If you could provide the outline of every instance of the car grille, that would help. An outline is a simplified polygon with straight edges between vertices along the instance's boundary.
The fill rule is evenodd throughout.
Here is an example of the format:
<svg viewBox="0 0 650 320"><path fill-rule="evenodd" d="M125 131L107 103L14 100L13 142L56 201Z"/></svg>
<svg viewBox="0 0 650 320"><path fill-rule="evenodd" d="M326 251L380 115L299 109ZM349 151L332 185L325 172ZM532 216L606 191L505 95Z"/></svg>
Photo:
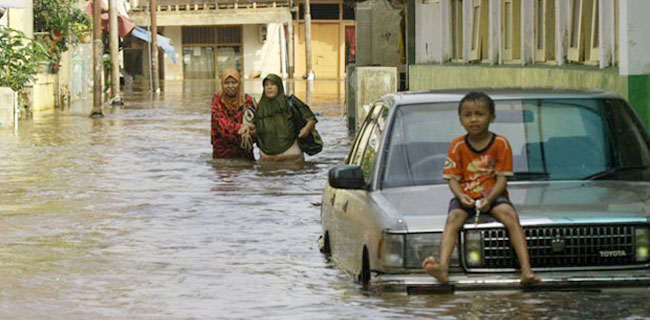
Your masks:
<svg viewBox="0 0 650 320"><path fill-rule="evenodd" d="M563 268L597 266L621 266L635 264L634 231L634 226L624 225L609 225L605 226L574 226L530 227L524 228L530 253L531 267L536 268ZM518 262L506 230L502 228L481 230L483 242L484 263L483 268L495 269L518 268Z"/></svg>

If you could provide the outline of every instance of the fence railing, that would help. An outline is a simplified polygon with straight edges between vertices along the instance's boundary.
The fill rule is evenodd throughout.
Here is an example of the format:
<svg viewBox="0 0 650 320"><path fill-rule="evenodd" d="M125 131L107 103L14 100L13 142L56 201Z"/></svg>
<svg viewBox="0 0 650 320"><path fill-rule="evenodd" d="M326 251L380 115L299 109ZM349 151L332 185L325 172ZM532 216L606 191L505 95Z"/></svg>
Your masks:
<svg viewBox="0 0 650 320"><path fill-rule="evenodd" d="M290 6L290 1L276 0L157 0L156 3L157 11L163 12L168 11L195 11L212 10L235 9L248 9L265 8L288 7ZM137 12L143 12L148 10L149 1L141 1L131 10Z"/></svg>

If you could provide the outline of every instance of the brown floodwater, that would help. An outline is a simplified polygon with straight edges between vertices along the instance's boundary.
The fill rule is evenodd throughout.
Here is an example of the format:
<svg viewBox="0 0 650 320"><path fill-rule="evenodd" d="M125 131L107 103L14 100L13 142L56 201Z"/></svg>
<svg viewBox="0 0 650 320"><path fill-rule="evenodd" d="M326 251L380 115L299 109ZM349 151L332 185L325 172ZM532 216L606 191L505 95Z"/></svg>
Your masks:
<svg viewBox="0 0 650 320"><path fill-rule="evenodd" d="M208 81L164 82L164 91L156 97L136 87L125 92L125 107L106 109L104 119L89 119L90 105L77 105L68 110L36 115L33 119L21 121L18 130L0 130L0 318L33 319L399 319L650 319L650 290L547 292L485 292L439 295L414 295L376 291L366 292L320 254L317 247L321 193L328 169L342 161L352 143L343 114L344 86L340 81L316 81L311 101L320 119L317 127L326 142L324 152L297 166L263 166L255 163L211 160L209 105L216 83ZM247 90L259 98L261 84L256 80L247 82ZM297 95L305 100L306 83L295 83Z"/></svg>

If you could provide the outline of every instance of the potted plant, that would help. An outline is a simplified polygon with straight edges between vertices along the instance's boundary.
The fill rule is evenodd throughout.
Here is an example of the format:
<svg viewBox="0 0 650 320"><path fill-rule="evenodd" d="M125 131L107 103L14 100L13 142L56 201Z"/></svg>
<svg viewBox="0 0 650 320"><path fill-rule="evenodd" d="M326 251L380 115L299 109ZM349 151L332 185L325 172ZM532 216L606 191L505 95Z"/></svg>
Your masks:
<svg viewBox="0 0 650 320"><path fill-rule="evenodd" d="M49 48L51 60L50 71L57 72L61 54L67 50L69 46L80 42L84 32L89 32L92 28L92 22L89 16L80 9L75 6L76 1L72 0L34 0L34 24L35 34L39 34L42 40Z"/></svg>
<svg viewBox="0 0 650 320"><path fill-rule="evenodd" d="M40 69L39 62L47 60L49 57L48 52L44 44L37 40L27 38L23 32L2 26L0 26L0 59L0 87L8 87L18 93L19 105L22 105L20 101L25 99L24 86L34 80Z"/></svg>

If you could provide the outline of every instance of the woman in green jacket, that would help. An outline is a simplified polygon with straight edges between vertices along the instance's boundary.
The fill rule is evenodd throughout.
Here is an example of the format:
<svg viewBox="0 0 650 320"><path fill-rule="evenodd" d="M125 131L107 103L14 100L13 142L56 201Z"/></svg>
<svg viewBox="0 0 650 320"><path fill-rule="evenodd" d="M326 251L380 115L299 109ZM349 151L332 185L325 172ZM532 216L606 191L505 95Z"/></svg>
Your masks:
<svg viewBox="0 0 650 320"><path fill-rule="evenodd" d="M304 160L303 153L298 144L297 139L307 137L314 128L317 120L312 111L306 106L296 99L292 100L295 108L291 107L290 103L285 95L282 79L278 76L274 74L270 74L263 80L264 92L256 110L254 121L258 146L260 150L260 161L279 161ZM301 128L295 128L295 124L296 117L302 117L307 123Z"/></svg>

